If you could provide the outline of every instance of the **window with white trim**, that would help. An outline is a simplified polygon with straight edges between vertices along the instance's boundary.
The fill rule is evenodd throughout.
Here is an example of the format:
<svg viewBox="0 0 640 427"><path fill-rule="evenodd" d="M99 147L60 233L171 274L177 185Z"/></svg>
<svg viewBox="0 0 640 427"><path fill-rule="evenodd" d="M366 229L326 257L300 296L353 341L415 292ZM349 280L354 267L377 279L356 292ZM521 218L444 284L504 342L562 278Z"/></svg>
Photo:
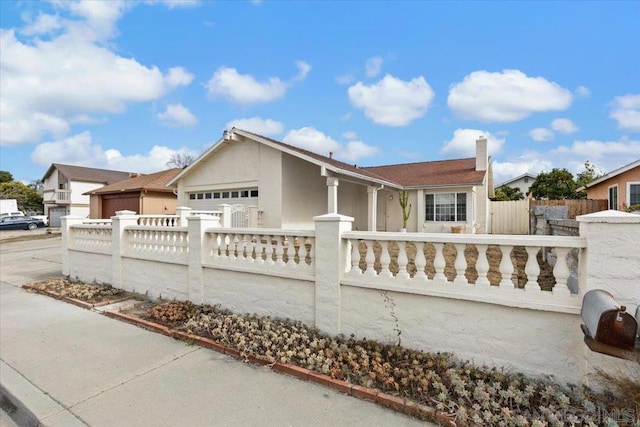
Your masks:
<svg viewBox="0 0 640 427"><path fill-rule="evenodd" d="M467 193L436 193L425 195L425 221L446 222L462 222L467 220Z"/></svg>
<svg viewBox="0 0 640 427"><path fill-rule="evenodd" d="M627 182L627 205L629 206L640 205L640 182Z"/></svg>
<svg viewBox="0 0 640 427"><path fill-rule="evenodd" d="M615 185L608 188L608 201L609 203L608 208L611 210L617 210L618 208L618 187L619 186Z"/></svg>

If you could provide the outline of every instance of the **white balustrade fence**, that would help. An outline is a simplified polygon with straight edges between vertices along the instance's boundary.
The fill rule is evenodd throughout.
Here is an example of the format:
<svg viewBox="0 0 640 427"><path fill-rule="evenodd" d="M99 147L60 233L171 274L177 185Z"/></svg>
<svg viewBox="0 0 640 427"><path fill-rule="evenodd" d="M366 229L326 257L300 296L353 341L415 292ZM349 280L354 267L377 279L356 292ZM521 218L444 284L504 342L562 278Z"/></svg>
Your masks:
<svg viewBox="0 0 640 427"><path fill-rule="evenodd" d="M157 298L188 299L196 303L220 304L232 310L296 319L310 323L330 334L345 333L390 342L401 329L403 345L428 351L451 351L475 362L520 369L526 372L551 374L572 381L580 381L593 359L584 346L580 323L581 296L590 289L603 289L612 293L621 304L632 308L640 304L640 273L632 267L640 264L640 216L615 212L579 216L580 236L520 236L365 232L351 231L352 218L331 214L315 217L315 230L292 230L221 227L219 212L192 216L189 208L178 208L178 216L138 216L131 212L121 212L110 221L89 223L83 218L63 217L63 273L90 282L95 280ZM598 358L599 367L609 363Z"/></svg>
<svg viewBox="0 0 640 427"><path fill-rule="evenodd" d="M342 282L352 285L427 294L448 295L457 298L499 302L508 305L526 306L530 304L532 308L551 301L565 306L566 311L575 312L580 306L580 299L571 296L581 294L578 283L571 283L575 290L571 292L568 282L572 272L577 276L578 264L582 251L586 246L586 239L578 237L539 236L461 235L406 233L347 232L342 234L348 245L347 271ZM557 260L554 266L549 265L542 255L545 250L552 250ZM572 257L567 257L573 249Z"/></svg>
<svg viewBox="0 0 640 427"><path fill-rule="evenodd" d="M204 258L204 263L216 267L249 271L258 271L262 273L286 276L292 275L299 278L312 278L315 273L314 255L315 245L314 232L309 230L249 229L245 228L235 229L220 228L207 231L209 237Z"/></svg>

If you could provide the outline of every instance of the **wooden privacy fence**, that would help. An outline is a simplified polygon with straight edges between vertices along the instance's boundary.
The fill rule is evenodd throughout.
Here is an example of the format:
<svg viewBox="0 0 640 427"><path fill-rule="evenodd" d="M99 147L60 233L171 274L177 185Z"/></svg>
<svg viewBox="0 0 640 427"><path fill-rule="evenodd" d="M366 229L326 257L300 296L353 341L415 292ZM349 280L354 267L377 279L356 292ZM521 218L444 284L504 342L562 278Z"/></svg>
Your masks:
<svg viewBox="0 0 640 427"><path fill-rule="evenodd" d="M574 219L578 216L596 212L603 211L608 209L608 201L605 199L587 199L585 200L533 200L503 201L492 201L490 205L491 225L491 234L498 234L525 235L530 233L530 211L536 206L568 206L568 219Z"/></svg>
<svg viewBox="0 0 640 427"><path fill-rule="evenodd" d="M536 206L568 206L568 219L574 219L578 216L592 213L607 210L608 208L608 201L605 199L586 199L582 200L530 200L530 209Z"/></svg>

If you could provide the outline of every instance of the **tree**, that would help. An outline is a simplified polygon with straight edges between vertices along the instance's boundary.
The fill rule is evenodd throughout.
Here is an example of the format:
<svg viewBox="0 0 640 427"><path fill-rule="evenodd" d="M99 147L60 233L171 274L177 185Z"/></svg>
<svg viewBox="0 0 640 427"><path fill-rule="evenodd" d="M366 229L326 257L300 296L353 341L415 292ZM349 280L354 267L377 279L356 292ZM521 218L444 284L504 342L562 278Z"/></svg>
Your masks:
<svg viewBox="0 0 640 427"><path fill-rule="evenodd" d="M13 181L13 177L11 173L8 171L0 170L0 183L10 182Z"/></svg>
<svg viewBox="0 0 640 427"><path fill-rule="evenodd" d="M576 193L576 183L571 173L566 169L553 168L550 172L544 172L540 173L530 187L530 192L533 197L537 199L561 200L564 199L575 199L580 196Z"/></svg>
<svg viewBox="0 0 640 427"><path fill-rule="evenodd" d="M583 187L600 177L604 175L601 170L596 170L595 166L591 164L589 160L587 160L584 165L584 170L580 172L576 175L576 187L578 188ZM578 198L586 198L586 191L578 191Z"/></svg>
<svg viewBox="0 0 640 427"><path fill-rule="evenodd" d="M518 188L511 187L507 185L503 185L498 187L495 192L495 196L493 200L499 201L522 200L524 199L524 196L520 189Z"/></svg>
<svg viewBox="0 0 640 427"><path fill-rule="evenodd" d="M29 211L42 212L43 208L43 198L36 190L18 181L8 182L0 183L0 199L16 199L19 209L23 211Z"/></svg>
<svg viewBox="0 0 640 427"><path fill-rule="evenodd" d="M38 194L42 195L44 190L44 182L40 179L35 179L37 180L32 180L28 186L29 187L35 190Z"/></svg>
<svg viewBox="0 0 640 427"><path fill-rule="evenodd" d="M184 168L190 165L196 159L191 154L183 153L175 153L171 155L169 161L165 164L169 167L176 168Z"/></svg>

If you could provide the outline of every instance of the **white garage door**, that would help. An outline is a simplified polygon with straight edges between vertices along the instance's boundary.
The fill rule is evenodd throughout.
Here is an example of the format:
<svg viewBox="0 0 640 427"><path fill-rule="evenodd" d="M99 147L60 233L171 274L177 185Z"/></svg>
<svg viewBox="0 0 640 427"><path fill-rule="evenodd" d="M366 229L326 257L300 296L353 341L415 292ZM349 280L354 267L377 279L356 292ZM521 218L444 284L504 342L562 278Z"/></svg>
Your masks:
<svg viewBox="0 0 640 427"><path fill-rule="evenodd" d="M251 206L258 206L258 188L249 188L247 189L219 190L212 191L192 192L188 193L188 207L197 210L219 210L219 205L223 204Z"/></svg>
<svg viewBox="0 0 640 427"><path fill-rule="evenodd" d="M60 227L61 225L61 217L67 215L68 215L66 206L61 208L50 208L48 212L49 220L49 226L52 227Z"/></svg>

